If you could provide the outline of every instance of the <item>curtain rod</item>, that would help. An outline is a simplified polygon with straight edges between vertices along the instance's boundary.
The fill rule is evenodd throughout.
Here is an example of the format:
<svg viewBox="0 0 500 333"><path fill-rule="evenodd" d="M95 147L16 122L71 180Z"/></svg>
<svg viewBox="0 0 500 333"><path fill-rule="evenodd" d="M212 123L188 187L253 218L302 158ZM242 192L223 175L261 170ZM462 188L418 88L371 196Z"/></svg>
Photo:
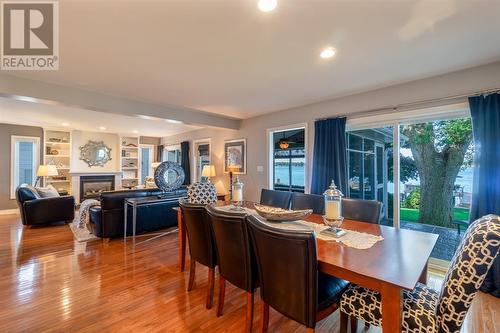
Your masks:
<svg viewBox="0 0 500 333"><path fill-rule="evenodd" d="M365 116L372 115L376 115L384 111L397 111L400 109L405 109L410 110L425 106L429 107L433 106L432 104L437 104L440 102L452 101L474 96L485 95L496 93L500 93L500 88L496 88L494 89L488 89L472 93L463 94L457 95L414 102L408 103L399 104L394 106L387 106L379 108L354 112L349 114L343 114L330 117L318 118L314 119L315 121L320 120L339 118L345 117L350 118L359 118ZM433 105L438 107L439 105Z"/></svg>

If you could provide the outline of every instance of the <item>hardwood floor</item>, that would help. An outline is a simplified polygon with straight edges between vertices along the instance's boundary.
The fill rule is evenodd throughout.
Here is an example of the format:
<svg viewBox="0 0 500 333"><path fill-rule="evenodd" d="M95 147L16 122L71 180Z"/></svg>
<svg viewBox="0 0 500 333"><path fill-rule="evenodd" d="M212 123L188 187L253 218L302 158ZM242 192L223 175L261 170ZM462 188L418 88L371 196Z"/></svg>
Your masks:
<svg viewBox="0 0 500 333"><path fill-rule="evenodd" d="M145 331L186 332L238 332L244 330L245 322L246 294L227 283L224 308L224 315L216 317L217 306L209 310L205 310L205 302L208 271L198 264L194 289L187 293L188 271L180 273L177 265L178 237L174 234L139 245L133 252L129 241L126 247L121 239L105 242L98 240L84 243L75 242L68 226L64 225L36 228L27 228L22 226L18 216L14 215L0 216L0 332L141 332ZM463 332L499 332L499 300L487 295L482 295L471 312ZM305 332L306 328L270 310L269 332ZM338 312L318 323L316 332L339 332L339 316ZM261 302L257 293L255 297L254 332L259 332ZM379 332L379 328L371 328L369 332ZM360 324L359 333L365 329ZM217 305L217 297L213 300Z"/></svg>

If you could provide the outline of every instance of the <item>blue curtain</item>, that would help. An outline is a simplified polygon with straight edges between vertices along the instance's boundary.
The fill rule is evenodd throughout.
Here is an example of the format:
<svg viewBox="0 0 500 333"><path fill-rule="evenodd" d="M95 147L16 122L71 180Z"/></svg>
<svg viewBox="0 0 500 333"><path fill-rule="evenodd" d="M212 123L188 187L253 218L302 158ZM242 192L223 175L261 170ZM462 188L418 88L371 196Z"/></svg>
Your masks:
<svg viewBox="0 0 500 333"><path fill-rule="evenodd" d="M329 186L333 179L338 188L346 195L347 181L346 137L345 133L346 117L330 119L321 120L315 121L315 136L314 143L313 166L311 193L318 194L322 194Z"/></svg>
<svg viewBox="0 0 500 333"><path fill-rule="evenodd" d="M185 142L181 142L180 147L181 145L181 166L184 171L185 175L185 179L183 185L189 185L191 182L190 175L190 171L189 150L189 141L183 141Z"/></svg>
<svg viewBox="0 0 500 333"><path fill-rule="evenodd" d="M474 165L473 188L470 217L471 222L482 216L489 214L495 214L500 215L500 94L496 93L485 96L477 96L469 98L472 121L474 145L475 149L474 158Z"/></svg>

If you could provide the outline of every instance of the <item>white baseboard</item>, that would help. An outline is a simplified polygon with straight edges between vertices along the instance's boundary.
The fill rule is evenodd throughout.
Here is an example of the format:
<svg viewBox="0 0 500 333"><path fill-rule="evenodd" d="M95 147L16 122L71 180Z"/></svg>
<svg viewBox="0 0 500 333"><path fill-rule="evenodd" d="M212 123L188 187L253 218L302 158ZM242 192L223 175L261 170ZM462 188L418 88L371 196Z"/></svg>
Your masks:
<svg viewBox="0 0 500 333"><path fill-rule="evenodd" d="M14 214L19 215L19 209L15 208L17 209L8 209L0 210L0 216L3 215L10 215Z"/></svg>

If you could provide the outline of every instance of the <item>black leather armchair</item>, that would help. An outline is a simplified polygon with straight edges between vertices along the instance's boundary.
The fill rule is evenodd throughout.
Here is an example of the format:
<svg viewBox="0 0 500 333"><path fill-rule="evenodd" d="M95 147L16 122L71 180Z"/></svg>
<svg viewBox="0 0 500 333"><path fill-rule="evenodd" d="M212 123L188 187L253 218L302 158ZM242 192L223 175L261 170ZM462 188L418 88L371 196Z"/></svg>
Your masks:
<svg viewBox="0 0 500 333"><path fill-rule="evenodd" d="M16 199L20 212L23 225L41 225L56 222L70 222L74 219L75 205L75 201L73 196L65 196L46 198L41 198L40 196L34 187L29 185L23 184L16 189Z"/></svg>

